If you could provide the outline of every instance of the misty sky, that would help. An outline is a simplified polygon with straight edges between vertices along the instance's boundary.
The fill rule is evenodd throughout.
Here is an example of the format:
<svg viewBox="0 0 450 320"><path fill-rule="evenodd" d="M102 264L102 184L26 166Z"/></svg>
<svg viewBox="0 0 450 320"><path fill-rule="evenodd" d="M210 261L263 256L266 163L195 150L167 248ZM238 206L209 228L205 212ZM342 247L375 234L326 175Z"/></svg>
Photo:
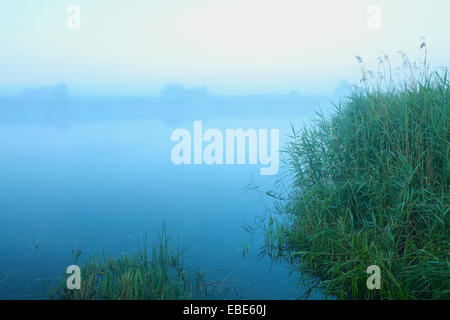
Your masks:
<svg viewBox="0 0 450 320"><path fill-rule="evenodd" d="M303 93L330 93L342 78L356 83L359 78L359 68L354 59L355 54L362 56L370 67L375 68L378 55L385 51L396 65L401 65L396 51L404 51L413 59L418 59L422 54L419 48L421 36L426 36L431 66L449 66L450 40L450 0L386 0L382 1L332 0L145 0L16 0L0 2L0 95L15 93L26 88L53 84L64 80L69 86L71 94L156 94L168 81L190 86L206 86L211 92L225 94L288 92L293 89ZM68 30L66 9L71 3L81 7L81 30ZM368 17L366 10L369 5L378 5L381 11L381 30L371 30L366 25Z"/></svg>

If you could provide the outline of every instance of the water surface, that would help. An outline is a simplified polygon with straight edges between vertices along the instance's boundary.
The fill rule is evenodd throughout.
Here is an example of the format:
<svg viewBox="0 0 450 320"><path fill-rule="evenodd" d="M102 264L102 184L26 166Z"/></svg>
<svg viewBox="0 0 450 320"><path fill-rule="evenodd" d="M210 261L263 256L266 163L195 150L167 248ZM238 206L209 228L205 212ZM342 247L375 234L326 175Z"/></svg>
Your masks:
<svg viewBox="0 0 450 320"><path fill-rule="evenodd" d="M42 288L46 283L43 279L59 277L73 260L72 249L82 249L82 260L91 255L99 255L104 251L113 256L136 249L137 238L147 231L151 238L165 222L169 231L177 235L189 248L186 262L207 272L209 281L224 279L226 284L236 288L243 299L296 299L305 292L298 282L298 275L290 275L287 266L272 264L268 258L257 258L262 238L257 235L246 259L242 259L242 243L250 238L242 227L244 222L253 223L256 217L263 215L270 205L270 198L264 204L256 192L243 192L244 187L250 183L260 185L263 191L271 189L276 177L259 175L260 165L174 165L170 159L170 152L175 143L170 141L171 132L180 126L192 131L194 120L202 120L204 129L215 128L225 131L226 128L276 128L280 129L280 145L290 131L291 117L226 117L184 119L174 124L157 117L149 117L144 119L75 121L61 126L37 123L12 122L0 125L0 265L0 299L28 298L47 298ZM310 117L306 116L295 116L295 121L299 126ZM38 249L31 248L39 242Z"/></svg>

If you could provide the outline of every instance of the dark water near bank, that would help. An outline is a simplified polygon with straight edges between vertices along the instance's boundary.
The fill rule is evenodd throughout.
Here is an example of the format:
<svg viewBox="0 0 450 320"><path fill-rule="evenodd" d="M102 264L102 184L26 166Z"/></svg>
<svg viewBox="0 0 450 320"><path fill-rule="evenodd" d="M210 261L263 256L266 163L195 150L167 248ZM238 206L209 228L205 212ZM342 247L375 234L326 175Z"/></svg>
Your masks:
<svg viewBox="0 0 450 320"><path fill-rule="evenodd" d="M16 121L0 124L0 299L20 299L47 298L42 289L46 282L38 279L59 277L73 261L72 249L78 248L83 251L82 258L92 255L100 255L103 251L113 255L135 250L137 237L148 230L149 237L161 228L163 221L189 248L186 263L195 265L207 273L210 281L225 279L227 284L236 288L244 299L295 299L304 293L296 274L290 275L287 266L272 264L268 258L257 258L262 239L257 235L246 259L242 259L242 243L250 237L241 227L244 222L251 223L266 210L257 193L241 190L249 183L260 185L264 191L271 189L276 176L259 176L260 165L225 165L175 166L170 159L170 152L175 143L170 141L171 132L178 127L184 127L192 131L193 120L202 120L205 128L244 128L280 128L280 147L290 129L290 121L299 127L313 115L309 112L301 115L289 116L217 117L184 119L175 125L155 116L143 119L78 121L56 125ZM37 250L30 247L37 241L40 245ZM312 298L321 298L320 293L313 293Z"/></svg>

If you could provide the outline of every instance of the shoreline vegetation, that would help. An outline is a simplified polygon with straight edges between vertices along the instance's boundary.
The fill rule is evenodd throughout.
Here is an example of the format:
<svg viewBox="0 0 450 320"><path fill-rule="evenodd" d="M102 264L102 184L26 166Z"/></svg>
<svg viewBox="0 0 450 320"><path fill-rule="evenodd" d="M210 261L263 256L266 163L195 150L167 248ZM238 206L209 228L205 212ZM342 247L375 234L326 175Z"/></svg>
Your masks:
<svg viewBox="0 0 450 320"><path fill-rule="evenodd" d="M75 300L183 300L214 299L221 289L207 282L205 273L191 267L187 267L183 260L185 252L167 232L164 224L156 240L152 242L151 250L147 250L147 235L143 240L143 248L137 247L137 251L130 254L124 253L117 258L103 255L101 258L91 257L83 264L79 264L80 250L73 251L74 257L74 264L80 266L82 278L80 289L76 290L69 290L66 284L69 274L64 274L58 285L49 288L49 294L52 299Z"/></svg>
<svg viewBox="0 0 450 320"><path fill-rule="evenodd" d="M361 57L356 57L362 69L362 88L355 88L344 103L338 105L330 117L319 115L308 128L293 132L286 149L286 171L280 182L289 186L288 194L277 198L277 217L271 214L263 223L266 243L262 253L291 263L311 288L320 288L330 297L341 299L450 299L450 230L449 226L450 182L450 89L447 69L429 73L426 43L420 47L424 53L423 61L418 64L412 62L402 53L404 80L393 80L389 59L386 55L379 59L379 69L377 74L367 71ZM381 289L369 290L366 284L369 275L365 272L370 265L378 265L381 271Z"/></svg>

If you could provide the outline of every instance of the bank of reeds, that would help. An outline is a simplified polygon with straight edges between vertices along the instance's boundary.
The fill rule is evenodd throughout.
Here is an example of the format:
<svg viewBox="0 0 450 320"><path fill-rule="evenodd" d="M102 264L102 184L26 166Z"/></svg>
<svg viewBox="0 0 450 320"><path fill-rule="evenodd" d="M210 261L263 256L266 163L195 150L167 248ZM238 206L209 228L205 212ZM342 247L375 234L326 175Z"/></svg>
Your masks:
<svg viewBox="0 0 450 320"><path fill-rule="evenodd" d="M282 214L286 219L271 219L266 226L267 253L274 257L288 258L310 279L318 280L318 285L329 295L344 299L450 299L450 235L449 220L450 188L450 91L447 70L429 73L426 59L426 46L422 44L425 55L423 64L414 64L403 54L404 69L407 75L404 81L393 81L387 56L380 58L380 72L376 75L366 70L361 58L357 57L363 71L362 88L353 90L345 102L339 105L331 117L319 116L311 126L299 131L294 130L286 151L291 190L287 201L282 204ZM369 275L365 272L371 264L381 268L381 289L369 290L366 284Z"/></svg>
<svg viewBox="0 0 450 320"><path fill-rule="evenodd" d="M144 239L143 247L129 255L123 254L117 258L105 256L98 258L90 257L85 264L80 265L81 273L81 289L68 289L66 283L69 275L65 274L59 286L51 291L51 297L59 299L89 300L95 299L132 300L165 300L206 299L211 298L212 289L207 286L205 279L205 274L193 268L186 267L183 262L184 252L167 233L164 226L157 239L152 243L151 251L147 249L146 239ZM78 265L79 251L76 251L74 264Z"/></svg>

